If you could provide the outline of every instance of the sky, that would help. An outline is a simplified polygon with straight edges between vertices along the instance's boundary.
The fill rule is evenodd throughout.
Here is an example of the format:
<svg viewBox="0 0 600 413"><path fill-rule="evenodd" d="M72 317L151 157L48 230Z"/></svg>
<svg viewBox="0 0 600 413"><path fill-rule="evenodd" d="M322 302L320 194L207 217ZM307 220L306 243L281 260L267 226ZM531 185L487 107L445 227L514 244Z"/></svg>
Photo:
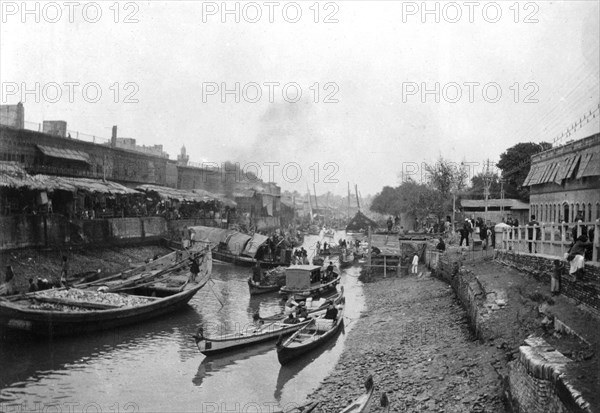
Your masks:
<svg viewBox="0 0 600 413"><path fill-rule="evenodd" d="M184 144L191 161L209 166L228 161L239 162L242 171L257 173L265 181L276 181L284 189L305 192L306 188L346 195L348 182L364 195L378 193L384 185L397 186L405 176L420 180L423 162L434 163L439 157L469 164L473 174L481 170L485 161L497 162L502 151L520 142L556 141L559 145L600 131L599 1L475 2L348 1L250 2L152 1L30 2L2 1L0 5L0 76L2 104L24 103L26 122L39 123L45 120L66 120L70 130L109 139L112 125L118 125L118 136L135 138L140 145L162 144L173 160Z"/></svg>

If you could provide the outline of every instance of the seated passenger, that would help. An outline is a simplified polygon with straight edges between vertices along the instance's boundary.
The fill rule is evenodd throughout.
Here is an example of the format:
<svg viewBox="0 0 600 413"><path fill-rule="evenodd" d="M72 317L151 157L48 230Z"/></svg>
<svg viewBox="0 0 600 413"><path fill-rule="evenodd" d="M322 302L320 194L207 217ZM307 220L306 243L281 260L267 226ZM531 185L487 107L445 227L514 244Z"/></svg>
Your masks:
<svg viewBox="0 0 600 413"><path fill-rule="evenodd" d="M328 307L328 308L323 319L336 320L338 315L338 311L335 307L333 302L331 301L330 300Z"/></svg>
<svg viewBox="0 0 600 413"><path fill-rule="evenodd" d="M285 324L295 324L299 322L300 321L296 318L294 313L290 313L288 317L284 321Z"/></svg>

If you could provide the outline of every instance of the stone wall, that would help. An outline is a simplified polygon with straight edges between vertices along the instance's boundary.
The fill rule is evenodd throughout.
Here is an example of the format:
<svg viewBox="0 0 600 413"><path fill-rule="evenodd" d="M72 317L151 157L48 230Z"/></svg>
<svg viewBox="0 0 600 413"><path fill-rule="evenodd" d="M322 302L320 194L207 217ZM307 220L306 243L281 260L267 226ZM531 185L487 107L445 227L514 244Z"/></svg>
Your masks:
<svg viewBox="0 0 600 413"><path fill-rule="evenodd" d="M521 413L543 413L590 412L589 406L570 385L562 373L565 364L571 361L539 338L531 338L524 341L526 345L519 348L519 357L508 363L509 374L504 378L506 401L514 412ZM453 288L466 311L471 327L477 338L483 341L494 338L495 334L492 324L487 322L484 313L484 304L486 297L486 292L478 280L476 274L463 269L460 261L447 255L442 255L435 258L436 267L433 271L434 275L449 283Z"/></svg>
<svg viewBox="0 0 600 413"><path fill-rule="evenodd" d="M568 262L561 260L562 265L561 274L561 294L573 299L584 306L591 312L600 316L600 265L596 264L587 263L581 280L576 280L575 277L569 274L569 269ZM557 257L536 254L516 253L505 251L496 251L496 260L530 274L534 276L535 278L548 284L548 291L552 272L554 268L553 262Z"/></svg>
<svg viewBox="0 0 600 413"><path fill-rule="evenodd" d="M199 220L191 220L169 221L161 217L123 218L87 220L69 220L63 216L57 214L48 216L34 215L23 215L0 217L0 251L23 248L37 248L92 244L99 245L133 243L157 241L163 238L167 238L179 240L182 229L188 226L197 225L217 226L217 221Z"/></svg>
<svg viewBox="0 0 600 413"><path fill-rule="evenodd" d="M516 413L553 413L590 412L590 407L570 385L568 379L563 373L565 366L572 361L553 348L544 340L538 337L532 337L525 340L526 345L519 347L519 357L509 363L509 371L508 380L511 391L511 406Z"/></svg>

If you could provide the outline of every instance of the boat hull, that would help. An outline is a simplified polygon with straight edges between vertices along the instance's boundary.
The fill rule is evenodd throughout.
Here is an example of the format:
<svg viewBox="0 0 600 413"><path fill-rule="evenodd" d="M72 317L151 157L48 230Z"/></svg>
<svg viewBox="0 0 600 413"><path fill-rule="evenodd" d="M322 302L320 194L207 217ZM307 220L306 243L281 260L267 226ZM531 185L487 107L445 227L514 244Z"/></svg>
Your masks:
<svg viewBox="0 0 600 413"><path fill-rule="evenodd" d="M250 293L250 295L257 295L270 293L277 292L281 287L278 285L268 285L270 286L261 285L254 283L251 278L247 280L249 281L248 282Z"/></svg>
<svg viewBox="0 0 600 413"><path fill-rule="evenodd" d="M76 335L123 326L140 322L178 310L185 306L200 289L205 285L209 278L208 275L196 285L179 293L164 298L156 299L152 302L135 307L83 312L66 312L26 309L8 301L0 301L0 327L11 330L19 330L37 336L59 336Z"/></svg>
<svg viewBox="0 0 600 413"><path fill-rule="evenodd" d="M292 295L306 297L313 295L317 295L322 294L332 289L335 289L341 280L341 276L338 275L334 280L324 284L320 284L317 286L302 290L296 290L285 287L281 287L279 293L283 295Z"/></svg>
<svg viewBox="0 0 600 413"><path fill-rule="evenodd" d="M239 266L249 267L253 267L258 261L254 258L231 254L226 252L213 250L212 255L213 259L233 264ZM276 261L259 261L261 267L265 269L269 269L274 268L280 266L288 266L290 263L284 263Z"/></svg>
<svg viewBox="0 0 600 413"><path fill-rule="evenodd" d="M229 338L218 339L214 338L199 337L196 339L196 343L201 353L208 355L217 354L233 350L263 342L276 339L280 337L290 335L306 325L307 321L303 323L293 324L286 325L288 327L267 329L267 332L260 334L237 334Z"/></svg>
<svg viewBox="0 0 600 413"><path fill-rule="evenodd" d="M302 345L293 347L289 347L284 344L277 347L277 355L281 365L287 364L297 359L304 354L324 344L328 341L336 337L344 323L343 318L343 312L340 312L339 318L334 327L315 340L310 341Z"/></svg>

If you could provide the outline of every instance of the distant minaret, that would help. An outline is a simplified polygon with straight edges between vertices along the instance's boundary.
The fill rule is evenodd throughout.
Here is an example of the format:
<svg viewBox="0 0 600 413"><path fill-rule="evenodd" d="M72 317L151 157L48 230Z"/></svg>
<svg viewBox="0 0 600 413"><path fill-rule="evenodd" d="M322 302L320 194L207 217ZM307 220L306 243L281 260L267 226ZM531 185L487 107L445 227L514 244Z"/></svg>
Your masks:
<svg viewBox="0 0 600 413"><path fill-rule="evenodd" d="M185 146L182 146L181 151L181 152L177 157L177 161L178 165L185 166L188 164L189 159L189 155L186 154L186 150Z"/></svg>
<svg viewBox="0 0 600 413"><path fill-rule="evenodd" d="M117 127L116 125L112 127L111 142L111 146L112 148L116 148L117 146Z"/></svg>

